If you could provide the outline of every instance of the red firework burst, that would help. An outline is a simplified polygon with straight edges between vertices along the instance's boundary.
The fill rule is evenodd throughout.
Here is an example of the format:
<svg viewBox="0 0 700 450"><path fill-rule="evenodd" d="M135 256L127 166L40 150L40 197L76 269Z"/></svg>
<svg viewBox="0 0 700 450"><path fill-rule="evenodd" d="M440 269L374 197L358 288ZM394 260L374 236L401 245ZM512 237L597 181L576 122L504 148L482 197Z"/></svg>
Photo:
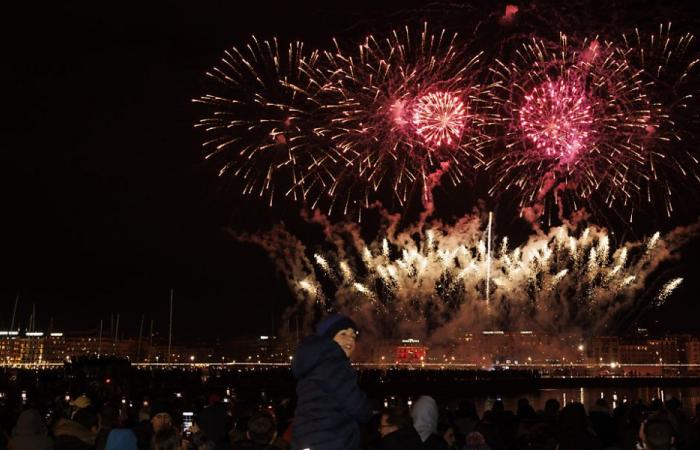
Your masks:
<svg viewBox="0 0 700 450"><path fill-rule="evenodd" d="M433 147L451 146L454 142L459 142L467 120L468 115L466 106L458 96L448 92L434 92L422 96L417 100L413 115L413 124L416 128L416 132L423 140L427 146Z"/></svg>
<svg viewBox="0 0 700 450"><path fill-rule="evenodd" d="M534 88L529 94L525 96L523 105L520 109L518 123L526 139L530 141L535 147L536 151L546 158L554 158L563 162L573 162L578 156L580 152L590 148L591 132L593 117L590 104L582 87L578 84L560 79L556 81L548 81Z"/></svg>

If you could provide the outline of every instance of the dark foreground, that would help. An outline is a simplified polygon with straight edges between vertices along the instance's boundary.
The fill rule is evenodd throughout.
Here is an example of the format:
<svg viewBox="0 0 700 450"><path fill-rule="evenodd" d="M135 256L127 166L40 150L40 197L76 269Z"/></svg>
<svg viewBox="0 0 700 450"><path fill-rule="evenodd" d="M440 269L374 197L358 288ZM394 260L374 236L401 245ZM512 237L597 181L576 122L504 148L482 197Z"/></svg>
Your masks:
<svg viewBox="0 0 700 450"><path fill-rule="evenodd" d="M677 450L700 448L700 424L696 404L700 404L700 380L696 378L543 378L531 371L493 371L373 369L359 371L359 384L372 400L376 411L399 404L410 404L423 394L435 397L440 408L440 431L455 448L463 448L465 437L472 432L482 433L491 449L557 448L564 425L560 409L574 403L586 408L584 429L594 437L595 448L634 449L640 424L647 416L662 414L672 419L677 429ZM225 434L228 447L188 447L210 450L214 448L232 448L245 434L248 418L257 412L264 411L273 417L280 436L287 438L294 410L294 382L289 369L284 367L166 368L156 370L131 367L126 361L86 360L52 370L3 369L0 373L0 450L6 448L20 413L30 407L38 410L59 450L61 443L57 435L77 407L70 402L84 394L90 399L95 418L95 426L91 428L88 416L82 441L85 449L104 449L110 429L132 429L139 438L139 449L144 450L150 447L149 420L155 406L167 410L176 429L183 430L183 413L192 412L195 417L213 404L225 415ZM378 422L374 421L365 430L365 449L376 449ZM284 449L285 438L276 442Z"/></svg>

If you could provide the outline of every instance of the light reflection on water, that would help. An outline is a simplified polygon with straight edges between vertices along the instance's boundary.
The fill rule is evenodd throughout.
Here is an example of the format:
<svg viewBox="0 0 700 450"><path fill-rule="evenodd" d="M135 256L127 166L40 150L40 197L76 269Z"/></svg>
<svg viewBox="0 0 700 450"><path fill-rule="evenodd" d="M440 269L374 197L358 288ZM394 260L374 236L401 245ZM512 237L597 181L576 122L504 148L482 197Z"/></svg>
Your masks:
<svg viewBox="0 0 700 450"><path fill-rule="evenodd" d="M621 388L601 388L591 387L544 389L534 392L511 396L499 396L493 395L471 398L475 403L480 415L486 410L490 409L496 399L500 398L504 403L505 408L513 411L517 411L517 400L525 397L536 410L542 410L546 401L551 398L557 399L561 403L562 407L569 402L577 401L583 403L588 411L599 398L605 398L613 409L625 402L641 400L647 405L654 399L666 400L674 397L681 401L687 413L693 415L696 404L700 403L700 387L672 387L645 386L641 387Z"/></svg>

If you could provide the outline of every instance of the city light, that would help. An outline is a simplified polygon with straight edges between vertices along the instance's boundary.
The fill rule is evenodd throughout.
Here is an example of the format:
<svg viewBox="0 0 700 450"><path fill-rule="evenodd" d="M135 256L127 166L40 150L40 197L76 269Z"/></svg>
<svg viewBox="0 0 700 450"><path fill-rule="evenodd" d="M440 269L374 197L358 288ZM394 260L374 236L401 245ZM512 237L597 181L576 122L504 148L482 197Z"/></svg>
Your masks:
<svg viewBox="0 0 700 450"><path fill-rule="evenodd" d="M700 339L691 335L669 335L661 337L650 337L645 329L629 336L596 336L583 340L579 334L563 335L547 334L532 330L513 330L497 329L478 332L460 332L449 346L434 344L427 340L410 337L395 339L373 337L362 341L369 351L357 367L366 368L394 368L403 367L433 370L471 370L481 367L487 370L512 370L523 366L539 372L542 376L632 376L636 377L681 376L700 374ZM214 364L222 368L235 366L235 360L244 360L237 366L246 368L289 367L294 358L296 340L273 338L270 334L266 340L257 335L252 339L243 339L225 349L179 346L167 363L170 367L204 367ZM77 363L81 355L98 356L98 339L90 336L75 336L63 332L59 337L46 332L41 336L27 336L21 331L22 335L0 341L0 351L5 351L1 364L6 367L58 367L67 363ZM139 340L125 337L116 348L102 341L101 356L120 357L141 368L164 365L162 346L142 345L140 361L136 355Z"/></svg>

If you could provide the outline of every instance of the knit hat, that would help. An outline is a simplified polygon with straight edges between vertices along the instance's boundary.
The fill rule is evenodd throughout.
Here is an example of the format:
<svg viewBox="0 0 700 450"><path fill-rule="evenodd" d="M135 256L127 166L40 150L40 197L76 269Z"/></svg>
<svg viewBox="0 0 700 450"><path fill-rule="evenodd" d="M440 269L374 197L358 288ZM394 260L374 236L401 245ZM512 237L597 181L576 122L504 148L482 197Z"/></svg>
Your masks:
<svg viewBox="0 0 700 450"><path fill-rule="evenodd" d="M170 415L172 418L172 412L168 403L164 401L156 401L152 403L150 410L150 417L152 418L159 414L164 413Z"/></svg>
<svg viewBox="0 0 700 450"><path fill-rule="evenodd" d="M341 314L330 314L321 320L318 324L316 330L316 335L326 337L333 339L339 331L346 329L351 328L359 335L359 331L357 326L353 320Z"/></svg>

